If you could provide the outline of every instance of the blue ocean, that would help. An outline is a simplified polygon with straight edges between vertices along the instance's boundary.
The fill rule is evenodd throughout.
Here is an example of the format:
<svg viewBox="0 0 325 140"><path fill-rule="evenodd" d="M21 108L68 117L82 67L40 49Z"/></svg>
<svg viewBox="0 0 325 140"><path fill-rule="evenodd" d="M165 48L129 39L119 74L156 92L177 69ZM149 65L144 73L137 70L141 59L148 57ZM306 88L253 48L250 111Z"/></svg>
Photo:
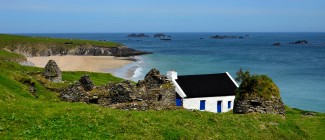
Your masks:
<svg viewBox="0 0 325 140"><path fill-rule="evenodd" d="M273 79L280 89L282 98L286 105L296 108L321 112L325 112L325 33L164 33L170 35L172 40L167 41L152 37L144 38L127 38L128 33L90 33L76 34L24 34L32 36L40 36L77 39L104 40L118 42L135 49L152 52L153 54L139 56L140 61L125 67L113 74L121 77L125 77L124 72L131 67L137 67L131 80L136 81L143 78L148 71L152 68L158 68L165 75L167 71L172 70L177 71L179 75L200 74L206 74L228 72L234 77L236 77L236 72L241 68L248 70L254 74L265 74ZM214 35L239 36L244 36L244 39L212 39L208 37ZM290 44L290 42L294 42L298 40L307 40L309 44ZM280 42L282 46L273 46L272 43ZM145 33L153 37L154 33Z"/></svg>

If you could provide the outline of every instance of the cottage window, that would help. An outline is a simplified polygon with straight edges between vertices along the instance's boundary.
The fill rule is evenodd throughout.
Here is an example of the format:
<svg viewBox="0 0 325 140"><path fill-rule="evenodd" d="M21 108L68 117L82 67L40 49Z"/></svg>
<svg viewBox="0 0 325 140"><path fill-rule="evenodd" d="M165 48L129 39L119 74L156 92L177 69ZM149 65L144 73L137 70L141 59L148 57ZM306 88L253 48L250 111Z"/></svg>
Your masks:
<svg viewBox="0 0 325 140"><path fill-rule="evenodd" d="M231 101L228 101L228 109L232 108L231 107Z"/></svg>

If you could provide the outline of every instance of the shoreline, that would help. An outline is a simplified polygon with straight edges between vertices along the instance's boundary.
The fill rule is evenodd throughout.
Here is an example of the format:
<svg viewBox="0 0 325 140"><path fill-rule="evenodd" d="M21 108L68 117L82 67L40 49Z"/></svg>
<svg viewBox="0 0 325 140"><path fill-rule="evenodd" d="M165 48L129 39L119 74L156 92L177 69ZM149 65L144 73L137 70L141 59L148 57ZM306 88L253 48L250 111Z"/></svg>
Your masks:
<svg viewBox="0 0 325 140"><path fill-rule="evenodd" d="M35 67L40 67L44 68L48 61L50 60L54 60L62 71L84 71L95 72L110 73L118 77L124 78L125 79L129 79L133 76L135 69L132 67L129 68L128 66L137 63L137 58L129 57L125 57L103 56L83 56L67 55L65 56L57 56L35 57L27 57L27 61L33 63ZM118 76L117 73L121 73Z"/></svg>
<svg viewBox="0 0 325 140"><path fill-rule="evenodd" d="M138 80L139 75L137 71L140 69L142 70L141 66L140 66L142 62L142 58L138 56L133 57L129 58L126 59L132 61L132 63L126 65L120 68L116 69L107 69L106 71L118 77L120 77L127 80L136 81Z"/></svg>

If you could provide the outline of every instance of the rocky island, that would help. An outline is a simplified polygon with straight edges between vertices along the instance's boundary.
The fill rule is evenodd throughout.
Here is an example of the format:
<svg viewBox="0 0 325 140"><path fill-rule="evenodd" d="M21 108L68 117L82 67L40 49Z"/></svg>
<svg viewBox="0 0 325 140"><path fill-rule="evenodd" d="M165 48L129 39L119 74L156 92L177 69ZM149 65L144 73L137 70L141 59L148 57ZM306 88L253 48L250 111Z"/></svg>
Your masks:
<svg viewBox="0 0 325 140"><path fill-rule="evenodd" d="M145 33L134 34L136 33L132 33L127 36L128 37L148 37L150 36L143 34Z"/></svg>
<svg viewBox="0 0 325 140"><path fill-rule="evenodd" d="M306 40L298 40L294 42L289 43L292 44L308 44L308 41Z"/></svg>
<svg viewBox="0 0 325 140"><path fill-rule="evenodd" d="M277 43L273 43L273 46L281 46L281 43L279 42L275 42Z"/></svg>
<svg viewBox="0 0 325 140"><path fill-rule="evenodd" d="M157 33L156 35L155 33L153 37L158 38L168 38L172 37L163 33Z"/></svg>
<svg viewBox="0 0 325 140"><path fill-rule="evenodd" d="M213 35L215 36L211 36L208 38L217 39L244 39L244 37L242 36L230 36L222 35L224 36L220 35Z"/></svg>

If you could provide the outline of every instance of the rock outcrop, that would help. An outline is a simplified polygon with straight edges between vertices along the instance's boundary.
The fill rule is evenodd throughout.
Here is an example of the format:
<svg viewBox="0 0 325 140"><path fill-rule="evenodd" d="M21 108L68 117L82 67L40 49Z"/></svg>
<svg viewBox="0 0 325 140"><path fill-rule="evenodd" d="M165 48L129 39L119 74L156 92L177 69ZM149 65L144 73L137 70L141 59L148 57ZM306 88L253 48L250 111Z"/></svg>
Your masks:
<svg viewBox="0 0 325 140"><path fill-rule="evenodd" d="M65 44L61 46L41 47L35 49L33 46L19 45L15 47L9 47L8 50L21 54L27 57L40 56L50 56L61 55L59 56L68 55L73 55L94 56L115 56L122 57L140 55L147 54L151 54L151 52L139 51L125 46L107 47L90 45L86 45L68 46L71 44Z"/></svg>
<svg viewBox="0 0 325 140"><path fill-rule="evenodd" d="M139 81L136 85L129 81L115 82L109 83L106 85L90 88L89 84L92 83L89 76L82 76L80 80L62 91L60 94L60 98L65 101L74 102L78 102L93 103L114 108L129 110L144 110L153 109L158 110L167 109L171 109L175 108L175 99L176 93L172 84L168 81L166 76L160 75L160 71L153 69L144 77L146 79Z"/></svg>
<svg viewBox="0 0 325 140"><path fill-rule="evenodd" d="M62 80L62 74L60 69L54 60L49 60L45 67L44 72L43 74L45 78L52 82L61 82Z"/></svg>
<svg viewBox="0 0 325 140"><path fill-rule="evenodd" d="M116 56L120 57L131 56L136 55L149 54L149 52L138 51L134 49L123 46L115 47L108 47L110 48L105 47L87 46L79 46L75 48L70 50L66 49L61 50L55 49L51 49L42 51L38 54L41 56L61 55L76 55L95 56Z"/></svg>

